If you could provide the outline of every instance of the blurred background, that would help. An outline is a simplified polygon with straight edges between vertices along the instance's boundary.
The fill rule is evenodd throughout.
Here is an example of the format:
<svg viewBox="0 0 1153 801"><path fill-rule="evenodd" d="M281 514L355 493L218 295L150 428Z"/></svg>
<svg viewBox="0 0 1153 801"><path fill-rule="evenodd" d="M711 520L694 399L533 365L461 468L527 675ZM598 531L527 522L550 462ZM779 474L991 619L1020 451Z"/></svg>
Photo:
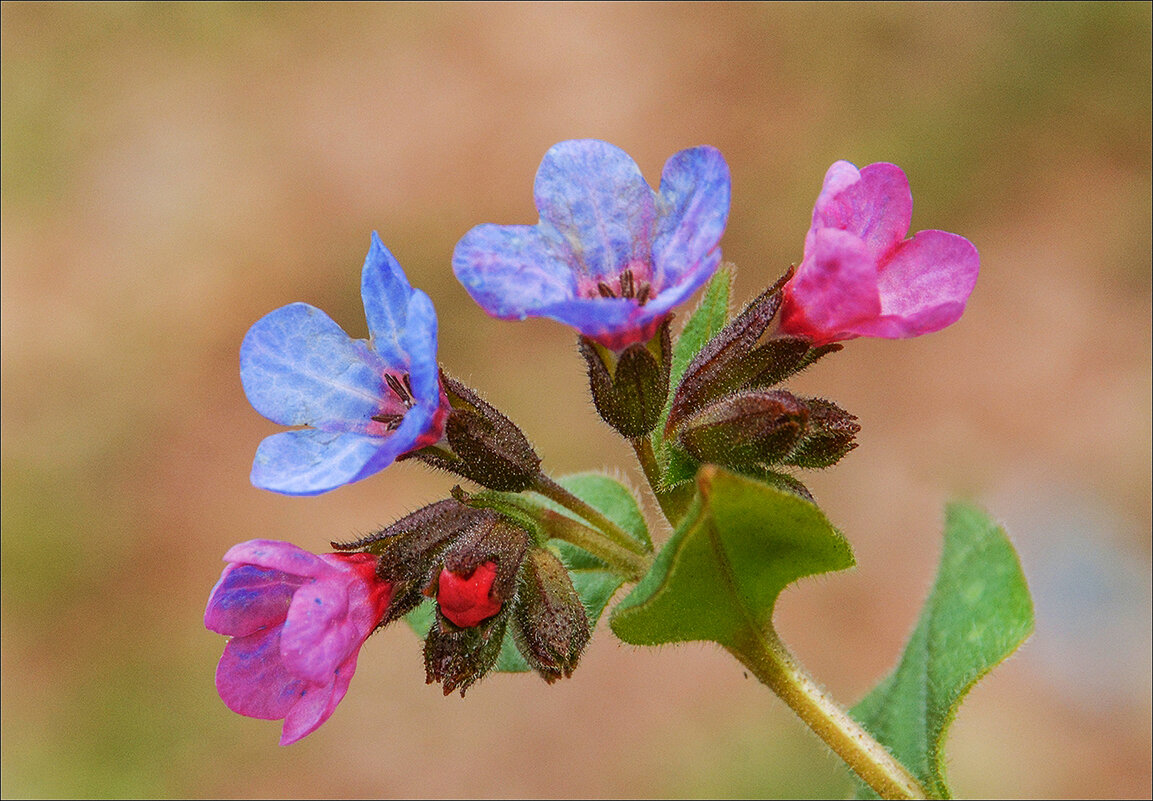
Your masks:
<svg viewBox="0 0 1153 801"><path fill-rule="evenodd" d="M249 408L238 380L237 349L249 325L277 306L303 300L325 309L354 336L365 336L358 275L374 228L439 310L442 363L522 425L554 474L602 467L636 479L630 452L595 418L572 332L551 321L491 321L454 280L449 264L456 239L478 222L535 223L531 181L545 149L564 138L601 137L627 150L654 184L673 152L707 142L723 150L733 172L733 202L723 255L739 267L735 297L743 303L799 259L814 200L833 160L896 162L907 171L916 201L913 226L963 233L980 248L983 273L963 320L938 335L901 342L856 340L794 386L833 399L861 417L860 447L838 467L807 479L817 498L854 545L859 566L849 573L800 582L781 597L779 628L803 661L845 705L856 701L893 666L934 575L945 501L966 497L1001 519L1018 546L1037 604L1037 634L970 694L949 739L949 770L958 796L1150 796L1151 263L1151 5L399 4L4 4L2 8L3 795L10 797L841 796L849 790L845 772L779 701L715 647L699 643L644 651L617 643L603 625L573 679L551 687L532 676L490 676L461 700L424 684L419 641L400 625L368 641L348 696L329 722L295 747L278 748L279 723L244 719L226 710L212 684L224 639L202 628L203 607L229 545L254 537L286 539L313 550L369 531L446 494L453 481L410 464L314 499L287 498L251 488L247 476L258 441L279 429Z"/></svg>

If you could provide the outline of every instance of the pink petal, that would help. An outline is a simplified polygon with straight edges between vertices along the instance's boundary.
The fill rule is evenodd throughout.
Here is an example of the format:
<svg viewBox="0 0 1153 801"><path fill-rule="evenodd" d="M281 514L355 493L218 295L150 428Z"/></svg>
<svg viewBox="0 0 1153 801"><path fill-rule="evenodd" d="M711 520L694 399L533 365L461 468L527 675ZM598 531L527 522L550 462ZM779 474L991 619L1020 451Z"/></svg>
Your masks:
<svg viewBox="0 0 1153 801"><path fill-rule="evenodd" d="M307 683L289 673L280 659L280 628L276 627L263 630L245 637L235 637L227 643L216 672L216 685L223 702L235 713L262 719L279 719L285 716L306 688Z"/></svg>
<svg viewBox="0 0 1153 801"><path fill-rule="evenodd" d="M333 673L361 644L371 631L371 627L362 631L349 619L348 574L332 580L319 580L299 589L293 599L284 625L280 646L280 653L286 667L295 675L314 683L325 684L330 682Z"/></svg>
<svg viewBox="0 0 1153 801"><path fill-rule="evenodd" d="M311 578L317 578L332 574L333 568L318 556L287 542L258 539L254 539L234 546L225 554L224 561L250 564L265 568L281 571L290 575Z"/></svg>
<svg viewBox="0 0 1153 801"><path fill-rule="evenodd" d="M786 288L786 307L782 313L782 327L787 333L809 336L820 343L849 337L839 335L851 330L852 325L862 320L873 318L880 312L881 306L876 287L877 278L875 264L860 239L850 233L830 228L812 231L811 244L797 273Z"/></svg>
<svg viewBox="0 0 1153 801"><path fill-rule="evenodd" d="M912 209L912 196L906 176L898 166L886 163L875 163L860 170L860 180L846 186L825 204L821 212L823 226L845 230L858 236L875 259L883 258L906 237L911 221ZM817 215L816 210L813 218L815 226Z"/></svg>
<svg viewBox="0 0 1153 801"><path fill-rule="evenodd" d="M979 257L976 249L966 238L950 233L930 230L920 232L895 250L890 259L881 265L878 283L881 301L881 315L874 326L865 326L855 330L862 335L892 338L912 337L940 330L959 319L976 282L979 270Z"/></svg>
<svg viewBox="0 0 1153 801"><path fill-rule="evenodd" d="M296 702L286 716L279 745L285 746L292 744L312 732L326 721L346 694L352 677L355 671L358 653L355 649L348 659L337 667L329 682L323 685L309 684L299 696Z"/></svg>
<svg viewBox="0 0 1153 801"><path fill-rule="evenodd" d="M226 567L211 594L206 608L204 622L208 629L225 635L244 636L284 622L295 589L308 580L277 571L246 564L232 564Z"/></svg>

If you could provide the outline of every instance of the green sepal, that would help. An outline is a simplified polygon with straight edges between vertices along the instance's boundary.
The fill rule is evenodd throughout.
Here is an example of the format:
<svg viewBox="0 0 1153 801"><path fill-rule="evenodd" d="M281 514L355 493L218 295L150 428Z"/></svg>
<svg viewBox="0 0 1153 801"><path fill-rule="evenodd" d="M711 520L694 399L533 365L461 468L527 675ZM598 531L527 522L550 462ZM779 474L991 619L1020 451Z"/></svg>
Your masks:
<svg viewBox="0 0 1153 801"><path fill-rule="evenodd" d="M944 774L943 740L963 698L976 682L1007 657L1032 633L1034 624L1032 601L1015 551L1005 532L976 507L953 503L947 508L944 544L938 575L898 667L849 712L918 778L930 797L950 798ZM877 798L870 788L858 782L857 798Z"/></svg>
<svg viewBox="0 0 1153 801"><path fill-rule="evenodd" d="M706 639L736 650L769 626L777 597L786 586L801 577L845 569L855 564L848 544L815 505L791 493L708 464L697 475L698 492L691 508L642 581L612 610L611 627L619 638L631 644L648 645Z"/></svg>
<svg viewBox="0 0 1153 801"><path fill-rule="evenodd" d="M557 483L602 513L647 548L651 548L651 541L644 516L632 491L619 482L603 474L591 472L574 474L557 479ZM594 628L609 601L624 582L603 561L564 541L543 538L540 523L532 523L537 530L529 532L558 556L570 572L573 584L585 607L590 626ZM513 513L519 523L525 524L541 518L543 514L560 514L579 521L577 516L552 501L534 493L502 493L487 491L472 496L476 503L506 514ZM530 669L517 648L510 629L506 633L493 672L526 672ZM419 637L425 638L435 617L435 604L429 599L407 615L404 619Z"/></svg>

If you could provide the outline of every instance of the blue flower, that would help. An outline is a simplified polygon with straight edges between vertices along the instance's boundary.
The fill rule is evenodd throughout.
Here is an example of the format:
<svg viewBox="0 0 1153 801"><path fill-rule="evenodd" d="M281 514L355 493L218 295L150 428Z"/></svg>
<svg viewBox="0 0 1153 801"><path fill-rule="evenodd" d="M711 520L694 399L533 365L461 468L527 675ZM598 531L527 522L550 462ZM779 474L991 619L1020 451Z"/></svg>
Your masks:
<svg viewBox="0 0 1153 801"><path fill-rule="evenodd" d="M294 303L271 312L250 328L240 349L241 380L250 403L260 413L278 424L310 426L269 436L258 447L251 474L254 486L292 495L316 495L366 477L390 465L397 457L440 440L450 405L440 385L436 355L437 319L428 295L412 288L399 264L374 232L362 275L362 294L370 340L352 340L326 313L306 303Z"/></svg>
<svg viewBox="0 0 1153 801"><path fill-rule="evenodd" d="M454 273L472 296L490 315L508 320L542 315L575 327L580 333L615 351L650 338L672 309L708 280L721 260L719 242L726 224L730 199L730 171L718 150L704 146L678 152L665 165L658 193L649 188L635 162L621 149L599 140L571 140L554 145L546 154L535 178L534 195L541 222L534 226L485 224L472 228L456 246L453 259Z"/></svg>

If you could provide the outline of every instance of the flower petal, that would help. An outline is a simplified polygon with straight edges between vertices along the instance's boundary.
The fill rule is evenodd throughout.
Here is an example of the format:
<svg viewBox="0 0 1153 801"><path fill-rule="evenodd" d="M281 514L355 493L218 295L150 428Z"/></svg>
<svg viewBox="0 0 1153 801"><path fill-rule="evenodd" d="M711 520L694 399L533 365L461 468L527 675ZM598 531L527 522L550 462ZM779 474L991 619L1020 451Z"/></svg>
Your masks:
<svg viewBox="0 0 1153 801"><path fill-rule="evenodd" d="M824 187L814 208L813 228L835 228L853 233L863 241L874 259L881 259L905 238L911 221L912 197L907 178L898 166L887 163L877 163L869 165L859 171L857 180L851 180L856 169L853 165L842 161L833 165L826 175Z"/></svg>
<svg viewBox="0 0 1153 801"><path fill-rule="evenodd" d="M362 273L362 297L372 346L385 362L394 367L408 363L408 355L402 343L409 301L413 291L402 268L374 231L371 237L370 250L366 257Z"/></svg>
<svg viewBox="0 0 1153 801"><path fill-rule="evenodd" d="M570 263L571 249L557 238L549 239L539 226L485 224L474 227L459 241L454 250L453 267L455 275L477 303L490 315L503 319L523 319L541 307L575 297L577 288L576 277Z"/></svg>
<svg viewBox="0 0 1153 801"><path fill-rule="evenodd" d="M288 542L260 539L253 539L236 545L229 549L223 557L226 562L254 565L258 567L282 572L291 576L314 578L330 575L334 567L319 556Z"/></svg>
<svg viewBox="0 0 1153 801"><path fill-rule="evenodd" d="M875 324L859 326L856 330L862 335L890 338L906 338L934 332L950 325L961 317L979 274L979 256L975 247L965 237L941 231L929 230L920 232L897 248L888 262L882 265L878 278L882 314Z"/></svg>
<svg viewBox="0 0 1153 801"><path fill-rule="evenodd" d="M679 299L669 304L666 309L685 299L712 274L720 260L719 243L726 227L731 197L731 180L728 167L721 153L713 147L703 146L679 152L669 159L663 171L660 188L660 213L653 245L653 285L660 293L692 273L686 282L692 285Z"/></svg>
<svg viewBox="0 0 1153 801"><path fill-rule="evenodd" d="M248 398L255 409L270 420L285 425L308 425L336 430L367 431L373 424L371 419L392 398L382 379L387 364L375 355L362 340L353 340L321 310L305 303L294 303L271 312L251 327L245 338L240 351L241 379Z"/></svg>
<svg viewBox="0 0 1153 801"><path fill-rule="evenodd" d="M595 280L615 276L632 261L649 262L656 219L655 197L634 161L621 149L600 140L571 140L554 145L545 155L535 178L534 195L542 224L549 224L570 247L572 267L585 277Z"/></svg>
<svg viewBox="0 0 1153 801"><path fill-rule="evenodd" d="M290 674L283 665L279 654L280 627L275 627L260 631L248 636L232 638L225 647L216 672L216 687L224 703L234 712L251 717L271 720L285 717L307 687L306 682Z"/></svg>
<svg viewBox="0 0 1153 801"><path fill-rule="evenodd" d="M251 483L256 487L292 495L315 495L364 478L388 466L398 456L404 440L396 435L385 437L370 437L352 433L328 432L315 429L304 429L279 433L265 438L258 447L251 474ZM411 427L418 428L423 424L416 420ZM410 410L405 419L412 415L414 410Z"/></svg>
<svg viewBox="0 0 1153 801"><path fill-rule="evenodd" d="M349 605L348 582L361 580L346 572L325 580L315 581L299 589L294 596L282 629L280 653L286 668L294 675L315 683L328 683L335 669L348 658L349 654L357 649L372 630L360 632L349 619Z"/></svg>
<svg viewBox="0 0 1153 801"><path fill-rule="evenodd" d="M226 635L243 636L284 622L294 591L308 579L249 564L232 564L226 567L211 594L206 608L204 621L207 629Z"/></svg>
<svg viewBox="0 0 1153 801"><path fill-rule="evenodd" d="M782 328L793 334L810 336L820 343L858 336L853 327L858 322L876 317L880 312L881 306L876 287L877 279L876 265L862 241L851 233L831 228L812 231L804 259L796 274L786 287L786 303L782 313Z"/></svg>
<svg viewBox="0 0 1153 801"><path fill-rule="evenodd" d="M286 747L309 734L321 725L330 717L346 694L356 667L357 653L354 651L347 661L337 667L330 682L323 685L306 685L293 706L286 715L279 744Z"/></svg>

